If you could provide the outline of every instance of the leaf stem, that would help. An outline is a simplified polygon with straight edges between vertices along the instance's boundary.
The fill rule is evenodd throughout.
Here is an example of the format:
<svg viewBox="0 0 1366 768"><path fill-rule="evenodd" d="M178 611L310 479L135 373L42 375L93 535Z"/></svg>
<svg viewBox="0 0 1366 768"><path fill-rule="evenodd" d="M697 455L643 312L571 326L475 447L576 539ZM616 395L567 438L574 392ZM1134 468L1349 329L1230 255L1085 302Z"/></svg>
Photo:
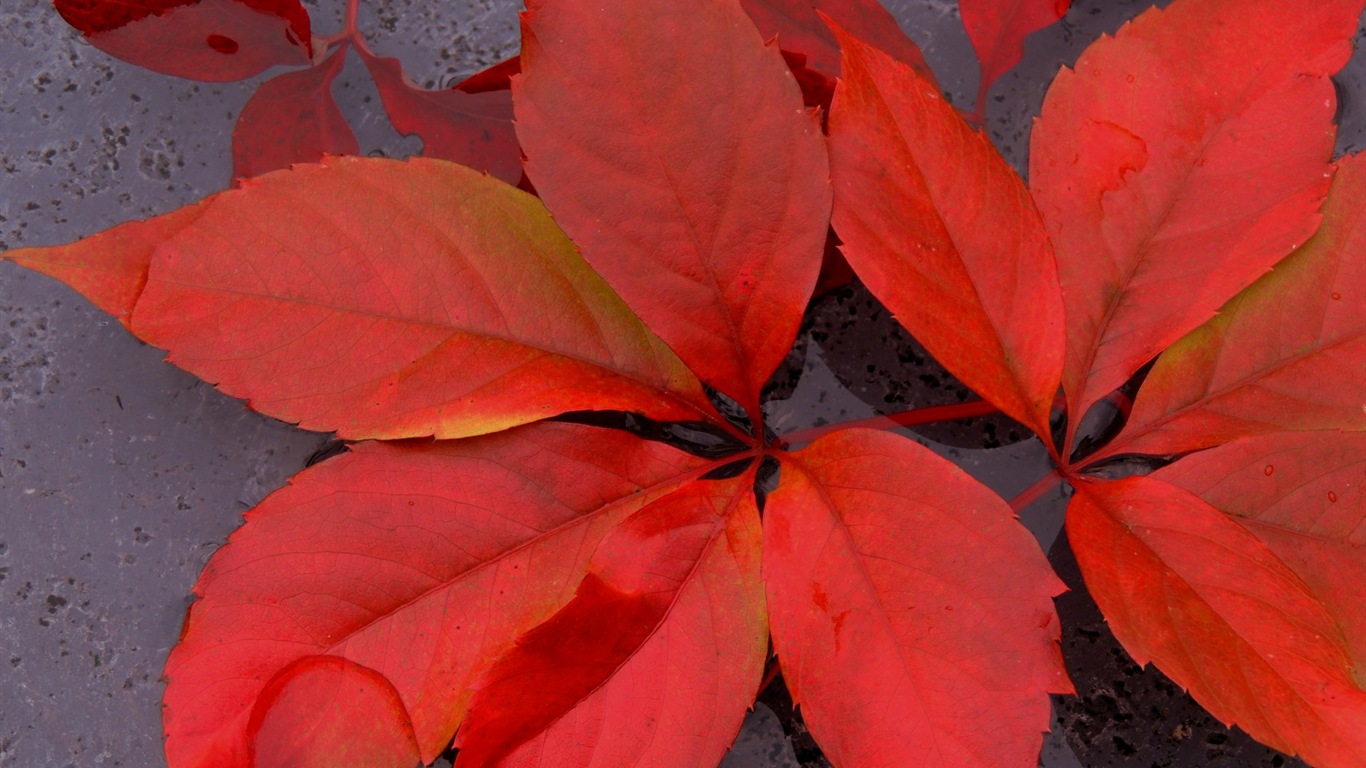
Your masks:
<svg viewBox="0 0 1366 768"><path fill-rule="evenodd" d="M1013 512L1018 513L1038 499L1043 495L1062 482L1065 478L1061 470L1055 468L1036 481L1009 501L1009 505Z"/></svg>
<svg viewBox="0 0 1366 768"><path fill-rule="evenodd" d="M955 404L924 407L906 411L794 431L780 436L780 447L811 442L824 435L840 429L857 428L890 429L942 421L961 419L998 413L999 409L987 401L978 399Z"/></svg>
<svg viewBox="0 0 1366 768"><path fill-rule="evenodd" d="M347 0L343 29L335 34L315 37L315 42L325 49L331 48L332 46L349 42L354 45L359 52L373 56L373 52L369 49L359 29L359 16L360 0Z"/></svg>

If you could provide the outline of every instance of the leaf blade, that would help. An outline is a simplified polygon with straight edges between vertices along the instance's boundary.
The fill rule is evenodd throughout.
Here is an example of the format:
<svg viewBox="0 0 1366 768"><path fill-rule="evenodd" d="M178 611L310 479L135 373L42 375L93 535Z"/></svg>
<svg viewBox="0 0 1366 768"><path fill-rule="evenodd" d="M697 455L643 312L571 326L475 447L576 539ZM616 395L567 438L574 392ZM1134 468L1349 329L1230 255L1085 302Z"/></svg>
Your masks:
<svg viewBox="0 0 1366 768"><path fill-rule="evenodd" d="M540 424L490 436L432 443L363 443L347 454L307 470L248 514L247 523L216 553L200 579L183 636L167 662L166 722L168 759L175 767L245 763L249 717L268 683L303 658L340 657L383 676L402 698L426 762L446 748L470 700L469 684L520 635L570 601L597 540L636 509L707 470L708 462L622 433L570 425Z"/></svg>
<svg viewBox="0 0 1366 768"><path fill-rule="evenodd" d="M1342 159L1326 204L1320 229L1307 243L1223 307L1220 314L1163 352L1141 387L1125 428L1105 450L1104 455L1127 453L1175 454L1210 447L1241 437L1287 430L1339 429L1366 430L1366 296L1361 291L1366 282L1366 160L1360 155Z"/></svg>
<svg viewBox="0 0 1366 768"><path fill-rule="evenodd" d="M399 59L373 56L362 50L361 57L376 83L386 112L395 129L401 134L418 136L423 142L422 156L448 160L488 173L511 184L517 184L522 177L521 152L512 123L513 111L510 94L506 89L494 88L477 92L468 92L458 87L444 90L426 90L413 83L403 71Z"/></svg>
<svg viewBox="0 0 1366 768"><path fill-rule="evenodd" d="M260 177L202 203L198 216L154 247L129 326L143 340L169 350L168 359L271 416L349 438L453 437L490 432L575 409L639 410L658 420L718 420L695 378L581 260L537 200L518 190L454 164L428 160L394 161L349 157ZM4 257L64 265L77 257L65 248L8 252ZM78 243L79 257L122 259ZM148 254L148 234L140 234L135 256ZM136 231L156 235L166 228L153 224Z"/></svg>
<svg viewBox="0 0 1366 768"><path fill-rule="evenodd" d="M929 83L871 47L836 28L845 55L844 74L830 115L830 143L836 196L832 224L844 242L842 251L855 271L888 308L942 364L976 392L1041 435L1049 435L1049 416L1062 373L1064 325L1056 270L1049 241L1027 189L983 135L970 129Z"/></svg>
<svg viewBox="0 0 1366 768"><path fill-rule="evenodd" d="M1316 4L1309 14L1277 2L1179 1L1162 10L1151 10L1084 52L1074 71L1063 71L1051 87L1031 142L1030 176L1034 195L1054 242L1067 310L1068 352L1063 381L1073 422L1164 348L1212 316L1217 308L1313 234L1329 180L1335 97L1329 76L1346 62L1363 3L1353 0Z"/></svg>
<svg viewBox="0 0 1366 768"><path fill-rule="evenodd" d="M1190 492L1154 478L1130 478L1112 483L1081 485L1068 511L1067 530L1088 587L1121 643L1140 664L1152 661L1222 722L1237 724L1255 738L1285 752L1299 752L1315 765L1357 766L1366 752L1366 692L1351 678L1352 661L1341 628L1313 590L1257 535Z"/></svg>
<svg viewBox="0 0 1366 768"><path fill-rule="evenodd" d="M606 536L595 551L575 599L552 618L529 633L482 678L468 718L457 738L457 765L562 766L710 765L720 760L739 729L761 674L768 643L759 570L760 532L751 471L728 481L696 481L636 512Z"/></svg>
<svg viewBox="0 0 1366 768"><path fill-rule="evenodd" d="M1071 4L1071 0L960 0L959 11L965 28L981 65L979 88L975 104L975 113L979 119L985 114L985 100L990 88L998 78L1021 61L1024 54L1024 41L1029 35L1054 23L1065 15Z"/></svg>
<svg viewBox="0 0 1366 768"><path fill-rule="evenodd" d="M815 119L803 110L799 89L776 49L767 48L735 0L707 0L684 7L664 0L607 3L532 4L523 19L522 75L513 80L518 135L526 152L526 172L554 215L595 268L704 381L739 402L757 418L759 389L789 349L819 269L829 212L828 164Z"/></svg>
<svg viewBox="0 0 1366 768"><path fill-rule="evenodd" d="M54 3L61 16L99 49L118 58L160 73L204 81L225 82L245 79L276 65L308 65L313 55L309 16L298 0L58 0Z"/></svg>
<svg viewBox="0 0 1366 768"><path fill-rule="evenodd" d="M820 439L783 461L783 481L767 502L764 520L764 563L774 643L789 687L814 736L835 765L892 766L915 764L1034 766L1051 713L1047 692L1071 692L1059 649L1059 625L1051 598L1063 590L1035 543L1001 499L950 464L906 439L883 432L844 430ZM984 557L1000 566L986 569L972 565Z"/></svg>
<svg viewBox="0 0 1366 768"><path fill-rule="evenodd" d="M233 131L233 173L236 178L252 177L274 170L288 168L291 164L319 162L326 155L359 154L358 141L333 97L331 87L345 62L345 48L340 48L317 66L276 76L262 84L243 107Z"/></svg>

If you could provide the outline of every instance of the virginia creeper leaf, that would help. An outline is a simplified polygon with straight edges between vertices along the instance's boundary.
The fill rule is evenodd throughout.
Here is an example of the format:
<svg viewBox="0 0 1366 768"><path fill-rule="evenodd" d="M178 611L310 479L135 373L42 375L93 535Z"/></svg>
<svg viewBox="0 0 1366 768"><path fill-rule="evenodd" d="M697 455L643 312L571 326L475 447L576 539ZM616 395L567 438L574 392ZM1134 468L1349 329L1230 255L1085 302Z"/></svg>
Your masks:
<svg viewBox="0 0 1366 768"><path fill-rule="evenodd" d="M1085 51L1073 71L1063 70L1051 86L1031 139L1030 183L1056 249L1066 311L1068 350L1063 382L1073 429L1084 413L1163 349L1214 315L1215 310L1311 236L1320 221L1317 212L1330 182L1336 98L1330 76L1346 62L1364 3L1360 0L1333 0L1305 5L1268 0L1178 0L1164 10L1152 9Z"/></svg>
<svg viewBox="0 0 1366 768"><path fill-rule="evenodd" d="M592 557L575 599L548 621L530 632L479 681L470 714L457 737L457 766L560 766L715 765L736 735L758 684L768 646L760 575L760 527L752 490L754 474L750 471L726 481L696 481L640 510L604 537Z"/></svg>
<svg viewBox="0 0 1366 768"><path fill-rule="evenodd" d="M96 307L114 316L126 327L130 326L133 309L146 283L148 265L161 244L190 226L209 208L206 200L145 221L127 222L63 247L19 249L4 252L0 257L62 281L89 299Z"/></svg>
<svg viewBox="0 0 1366 768"><path fill-rule="evenodd" d="M410 768L420 761L415 734L398 692L379 673L337 656L312 656L297 661L272 678L259 697L248 726L250 745L250 765L254 768L327 768L338 765L363 766L367 768Z"/></svg>
<svg viewBox="0 0 1366 768"><path fill-rule="evenodd" d="M59 276L72 261L113 259L130 279L146 281L128 324L140 338L169 351L168 359L269 415L348 438L469 435L490 432L575 409L638 410L661 420L709 418L710 406L695 379L581 260L537 199L495 180L445 161L333 158L321 165L305 165L243 182L243 188L210 197L196 217L154 248L118 255L83 241L70 246L9 252L5 257L46 266ZM148 255L144 279L127 262ZM177 213L163 227L138 230L155 232L183 221Z"/></svg>
<svg viewBox="0 0 1366 768"><path fill-rule="evenodd" d="M513 56L473 74L456 84L454 88L471 94L495 91L511 91L511 78L521 72L520 56Z"/></svg>
<svg viewBox="0 0 1366 768"><path fill-rule="evenodd" d="M376 83L387 114L396 131L405 135L416 135L423 140L422 156L449 160L487 173L516 185L522 176L521 153L512 123L513 112L510 92L506 90L490 89L470 93L462 89L427 90L419 87L404 74L398 59L376 57L361 51L361 56Z"/></svg>
<svg viewBox="0 0 1366 768"><path fill-rule="evenodd" d="M499 434L457 441L358 444L350 453L304 471L248 514L246 522L215 555L200 578L182 639L167 661L166 723L168 760L174 768L245 765L252 712L287 694L290 713L325 704L342 693L294 677L300 660L342 658L387 680L401 698L425 762L446 748L470 701L470 685L521 634L550 617L573 598L596 544L614 525L654 499L699 476L709 463L625 433L574 425L538 424ZM356 689L353 702L333 704L339 713L382 697L381 691Z"/></svg>
<svg viewBox="0 0 1366 768"><path fill-rule="evenodd" d="M757 418L759 390L790 348L818 272L828 225L830 194L827 160L816 119L804 110L798 87L776 48L766 47L735 0L701 0L681 5L667 0L544 3L533 0L523 18L522 74L513 81L518 134L527 155L526 173L555 216L594 267L705 382L731 396Z"/></svg>
<svg viewBox="0 0 1366 768"><path fill-rule="evenodd" d="M1157 479L1144 477L1103 484L1081 484L1068 510L1067 531L1088 588L1118 639L1139 664L1154 663L1222 722L1238 725L1259 741L1324 767L1361 765L1366 758L1366 693L1354 675L1354 661L1344 633L1324 599L1343 599L1343 593L1321 595L1252 528L1244 526L1196 495ZM1359 613L1363 571L1357 544L1354 570L1334 577L1350 596L1337 608ZM1328 542L1301 542L1300 555L1323 575L1333 556ZM1298 534L1286 529L1272 534L1290 539ZM1318 468L1299 475L1312 483ZM1247 484L1253 473L1245 472L1237 482ZM1357 456L1355 473L1359 481L1362 457ZM1306 469L1306 463L1288 469Z"/></svg>
<svg viewBox="0 0 1366 768"><path fill-rule="evenodd" d="M261 85L247 102L239 116L233 132L233 174L238 178L255 176L269 171L286 168L295 163L318 162L326 155L359 154L358 141L336 103L331 88L345 61L345 48L340 48L318 66L279 75Z"/></svg>
<svg viewBox="0 0 1366 768"><path fill-rule="evenodd" d="M829 121L831 163L835 195L832 224L843 243L842 252L867 286L946 368L983 397L1040 434L1049 435L1048 419L1062 373L1064 321L1053 254L1041 220L1023 183L984 136L968 126L932 85L903 65L835 27L845 54L844 74L836 93Z"/></svg>
<svg viewBox="0 0 1366 768"><path fill-rule="evenodd" d="M1251 437L1189 456L1154 473L1154 477L1190 491L1222 511L1235 516L1304 581L1342 630L1353 664L1351 672L1357 689L1366 689L1366 612L1361 611L1361 596L1366 580L1366 435L1324 431Z"/></svg>
<svg viewBox="0 0 1366 768"><path fill-rule="evenodd" d="M912 67L920 74L933 82L933 75L920 50L904 33L896 20L878 0L742 0L742 5L765 40L775 38L781 50L803 55L805 67L827 79L832 85L841 72L841 57L840 46L821 17L826 16L854 35L896 59Z"/></svg>
<svg viewBox="0 0 1366 768"><path fill-rule="evenodd" d="M1124 431L1107 447L1107 453L1174 454L1215 445L1242 436L1291 429L1366 429L1366 158L1360 155L1342 160L1323 211L1322 226L1310 241L1222 308L1219 315L1166 350L1143 383Z"/></svg>
<svg viewBox="0 0 1366 768"><path fill-rule="evenodd" d="M313 56L309 16L298 0L54 0L57 11L97 48L113 56L157 72L201 81L222 82L245 79L276 65L307 65Z"/></svg>
<svg viewBox="0 0 1366 768"><path fill-rule="evenodd" d="M1071 4L1071 0L959 0L959 13L981 65L979 88L975 104L975 113L978 123L985 112L985 99L992 84L1002 75L1020 62L1024 54L1024 41L1030 34L1054 23L1065 15Z"/></svg>
<svg viewBox="0 0 1366 768"><path fill-rule="evenodd" d="M1063 590L1033 539L1000 498L953 465L905 438L884 432L841 429L782 459L782 483L769 497L764 518L764 570L774 644L792 695L813 735L834 764L867 768L921 765L1035 766L1051 713L1048 693L1072 691L1061 661L1059 624L1051 598Z"/></svg>

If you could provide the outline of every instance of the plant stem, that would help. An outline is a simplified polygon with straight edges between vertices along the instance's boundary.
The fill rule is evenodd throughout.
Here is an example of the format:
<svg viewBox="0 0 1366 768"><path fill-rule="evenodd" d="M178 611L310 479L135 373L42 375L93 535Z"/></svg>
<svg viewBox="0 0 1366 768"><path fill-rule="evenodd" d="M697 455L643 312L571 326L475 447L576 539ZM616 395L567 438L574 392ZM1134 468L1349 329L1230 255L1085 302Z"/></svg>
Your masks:
<svg viewBox="0 0 1366 768"><path fill-rule="evenodd" d="M984 400L971 400L962 403L919 408L901 412L789 432L781 436L779 441L780 447L811 442L824 435L840 429L855 428L891 429L901 427L987 415L999 412L998 408Z"/></svg>
<svg viewBox="0 0 1366 768"><path fill-rule="evenodd" d="M1057 469L1053 469L1010 500L1009 505L1012 510L1018 514L1022 510L1031 504L1065 479L1063 473Z"/></svg>
<svg viewBox="0 0 1366 768"><path fill-rule="evenodd" d="M335 45L349 42L355 46L358 51L373 55L360 32L358 23L360 0L348 0L345 11L343 29L335 34L315 37L315 41L325 49Z"/></svg>

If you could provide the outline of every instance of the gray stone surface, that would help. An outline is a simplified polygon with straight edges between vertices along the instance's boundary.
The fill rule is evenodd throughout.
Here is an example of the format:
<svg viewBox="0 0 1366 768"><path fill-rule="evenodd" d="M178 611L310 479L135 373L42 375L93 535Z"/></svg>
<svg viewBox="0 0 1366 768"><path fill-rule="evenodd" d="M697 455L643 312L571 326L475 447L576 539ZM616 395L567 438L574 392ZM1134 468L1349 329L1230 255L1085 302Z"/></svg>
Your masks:
<svg viewBox="0 0 1366 768"><path fill-rule="evenodd" d="M161 361L161 352L141 344L67 288L8 264L0 264L0 767L160 766L160 668L177 635L195 576L247 509L285 481L326 439L257 415ZM82 42L43 0L10 0L0 10L0 249L66 242L126 220L164 212L227 186L230 174L229 137L235 117L259 80L213 86L164 77L111 59ZM1098 617L1086 614L1084 602L1066 639L1069 653L1091 666L1072 669L1083 697L1059 704L1060 730L1045 747L1045 764L1057 768L1111 765L1289 765L1282 758L1224 733L1154 674L1126 666ZM378 2L362 19L378 51L401 57L420 83L444 84L516 50L515 7L499 0L437 3ZM1112 30L1144 4L1131 0L1078 2L1067 22L1031 38L1027 60L994 88L988 129L1018 167L1023 167L1030 121L1053 73L1103 30ZM952 0L889 0L889 6L926 51L956 103L967 104L976 90L976 72ZM816 375L781 409L792 422L871 412L865 399L846 390L817 352L803 360ZM394 134L377 114L374 88L350 66L335 90L367 150L401 155L417 145ZM766 707L753 714L726 768L784 768L798 763L778 720ZM1002 493L1014 493L1041 471L1040 451L1021 445L993 453L949 448ZM1340 148L1355 149L1366 143L1366 71L1360 56L1341 79L1345 119ZM1060 495L1028 511L1031 526L1047 547L1062 520ZM336 29L339 2L314 12L316 33ZM1154 701L1177 714L1148 725Z"/></svg>

